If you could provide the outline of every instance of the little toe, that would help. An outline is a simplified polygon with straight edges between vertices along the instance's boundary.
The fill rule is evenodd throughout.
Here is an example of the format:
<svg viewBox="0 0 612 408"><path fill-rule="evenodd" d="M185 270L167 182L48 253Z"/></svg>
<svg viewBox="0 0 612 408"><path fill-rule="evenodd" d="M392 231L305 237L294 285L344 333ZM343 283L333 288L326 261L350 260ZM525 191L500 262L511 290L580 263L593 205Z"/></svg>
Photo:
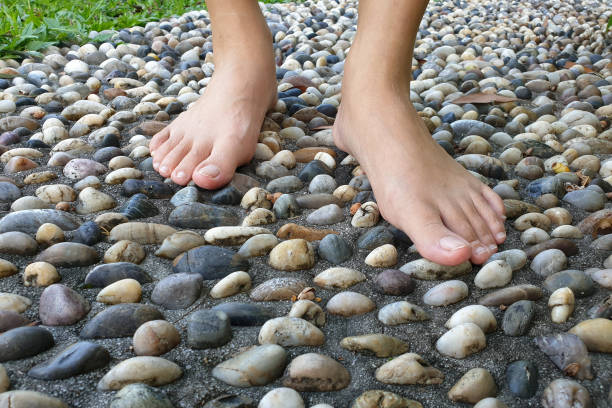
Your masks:
<svg viewBox="0 0 612 408"><path fill-rule="evenodd" d="M203 154L196 150L191 150L180 162L176 167L172 173L171 177L174 182L179 185L185 185L192 179L192 175L195 169L209 154Z"/></svg>
<svg viewBox="0 0 612 408"><path fill-rule="evenodd" d="M168 154L182 141L182 136L175 134L171 134L165 142L160 145L157 149L151 152L153 159L153 166L154 170L158 171L162 163Z"/></svg>
<svg viewBox="0 0 612 408"><path fill-rule="evenodd" d="M487 186L483 186L482 194L491 207L502 220L502 221L506 219L505 214L505 207L503 201L500 196Z"/></svg>
<svg viewBox="0 0 612 408"><path fill-rule="evenodd" d="M183 159L188 153L191 147L191 143L185 143L185 139L183 142L177 145L167 154L165 156L161 162L158 169L159 174L165 177L170 177L172 173L176 167Z"/></svg>
<svg viewBox="0 0 612 408"><path fill-rule="evenodd" d="M421 222L416 226L405 229L413 240L418 251L425 258L442 265L457 265L469 259L472 253L472 249L466 240L446 227L439 216L434 213L432 213L425 217L420 217Z"/></svg>
<svg viewBox="0 0 612 408"><path fill-rule="evenodd" d="M506 238L506 234L503 219L500 218L498 214L489 203L484 196L478 195L473 196L474 204L483 220L485 221L489 229L497 244L502 244Z"/></svg>
<svg viewBox="0 0 612 408"><path fill-rule="evenodd" d="M231 146L220 146L216 143L209 157L198 165L193 172L192 177L193 181L200 187L211 190L217 189L225 185L230 182L234 174L236 167L236 163L233 159L236 152L231 150Z"/></svg>

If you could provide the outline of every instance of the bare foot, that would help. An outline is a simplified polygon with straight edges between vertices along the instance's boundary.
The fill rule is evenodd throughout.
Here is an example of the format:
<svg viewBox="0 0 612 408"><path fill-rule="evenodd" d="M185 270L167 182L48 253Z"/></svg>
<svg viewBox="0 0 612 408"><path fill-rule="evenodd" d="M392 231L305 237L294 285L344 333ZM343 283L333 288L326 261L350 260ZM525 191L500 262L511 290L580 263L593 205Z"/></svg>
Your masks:
<svg viewBox="0 0 612 408"><path fill-rule="evenodd" d="M259 55L247 67L244 61L249 61L248 56L234 64L226 63L214 73L213 77L200 98L193 107L182 113L168 126L152 138L150 146L154 169L165 177L171 177L174 182L180 185L186 185L192 179L199 186L206 189L216 189L226 184L231 180L236 168L250 161L255 151L259 133L267 109L274 105L276 97L276 85L274 64L271 58L269 60ZM262 59L261 64L256 64L257 58Z"/></svg>
<svg viewBox="0 0 612 408"><path fill-rule="evenodd" d="M454 265L469 259L474 263L480 264L488 259L505 239L503 202L493 191L471 175L445 152L432 138L409 100L409 91L383 86L351 87L345 76L343 99L334 128L334 139L337 146L355 157L365 171L371 183L381 212L386 220L407 233L422 256L439 264ZM367 99L362 96L367 91Z"/></svg>

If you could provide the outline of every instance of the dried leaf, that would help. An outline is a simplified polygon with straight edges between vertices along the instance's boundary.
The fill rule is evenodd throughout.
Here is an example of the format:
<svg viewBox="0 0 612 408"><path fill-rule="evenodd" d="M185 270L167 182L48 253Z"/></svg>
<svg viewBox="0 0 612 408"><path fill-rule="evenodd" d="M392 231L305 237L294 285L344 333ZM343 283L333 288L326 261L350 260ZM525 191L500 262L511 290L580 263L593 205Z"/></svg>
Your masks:
<svg viewBox="0 0 612 408"><path fill-rule="evenodd" d="M474 93L472 94L466 95L452 101L452 103L457 104L478 103L482 104L491 103L501 103L512 102L518 99L495 94L479 93Z"/></svg>
<svg viewBox="0 0 612 408"><path fill-rule="evenodd" d="M287 83L291 84L294 88L298 88L299 89L303 92L305 92L308 87L316 87L316 85L309 79L305 77L299 76L295 75L297 76L292 76L284 79L280 82L283 83Z"/></svg>

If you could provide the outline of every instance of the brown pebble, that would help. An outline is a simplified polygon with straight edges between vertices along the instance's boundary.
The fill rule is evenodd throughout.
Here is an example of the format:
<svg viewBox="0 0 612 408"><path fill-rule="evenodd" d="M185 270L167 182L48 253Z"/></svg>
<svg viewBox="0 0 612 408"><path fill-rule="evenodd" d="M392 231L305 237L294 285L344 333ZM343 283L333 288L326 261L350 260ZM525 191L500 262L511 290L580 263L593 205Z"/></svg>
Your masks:
<svg viewBox="0 0 612 408"><path fill-rule="evenodd" d="M304 227L293 223L289 223L284 225L277 231L276 236L282 239L296 239L300 238L311 242L320 240L327 235L332 234L338 234L338 232L331 230L319 230L311 228Z"/></svg>
<svg viewBox="0 0 612 408"><path fill-rule="evenodd" d="M329 148L321 147L307 147L298 150L294 152L294 154L296 161L302 163L306 163L310 162L315 159L316 154L320 152L324 152L330 154L335 159L336 155L335 151Z"/></svg>
<svg viewBox="0 0 612 408"><path fill-rule="evenodd" d="M41 245L46 246L50 246L57 243L65 241L65 236L63 230L56 225L51 223L43 223L38 229L35 238L37 242Z"/></svg>
<svg viewBox="0 0 612 408"><path fill-rule="evenodd" d="M559 200L555 195L548 193L550 194L545 194L538 197L535 201L536 205L545 209L547 209L552 208L557 206L559 202Z"/></svg>
<svg viewBox="0 0 612 408"><path fill-rule="evenodd" d="M38 167L38 164L31 160L27 158L19 156L16 156L11 158L5 166L4 171L7 173L16 173Z"/></svg>
<svg viewBox="0 0 612 408"><path fill-rule="evenodd" d="M536 255L543 251L550 249L558 249L564 252L566 256L572 256L578 254L579 250L576 244L572 241L568 239L562 238L554 238L532 246L526 249L525 252L529 259L533 259Z"/></svg>
<svg viewBox="0 0 612 408"><path fill-rule="evenodd" d="M135 354L139 356L158 356L166 353L176 347L180 342L180 335L177 329L170 323L164 320L153 320L142 324L136 331L133 337L133 345Z"/></svg>
<svg viewBox="0 0 612 408"><path fill-rule="evenodd" d="M33 173L25 177L24 184L41 184L53 180L57 179L57 174L51 171L43 171L39 172Z"/></svg>
<svg viewBox="0 0 612 408"><path fill-rule="evenodd" d="M115 97L122 96L127 96L126 92L122 89L118 88L106 88L103 93L105 97L106 98L110 100L114 99Z"/></svg>

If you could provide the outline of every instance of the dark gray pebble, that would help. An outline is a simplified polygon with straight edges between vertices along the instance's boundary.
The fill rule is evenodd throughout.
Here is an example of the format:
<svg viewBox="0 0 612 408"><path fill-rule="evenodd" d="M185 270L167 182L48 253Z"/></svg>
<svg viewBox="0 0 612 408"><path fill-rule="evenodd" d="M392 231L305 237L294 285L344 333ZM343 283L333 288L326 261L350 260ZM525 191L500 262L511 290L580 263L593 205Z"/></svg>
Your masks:
<svg viewBox="0 0 612 408"><path fill-rule="evenodd" d="M28 372L28 376L39 379L48 380L55 380L68 378L104 367L110 362L110 353L102 346L92 342L82 341L72 345L50 360L35 366Z"/></svg>

